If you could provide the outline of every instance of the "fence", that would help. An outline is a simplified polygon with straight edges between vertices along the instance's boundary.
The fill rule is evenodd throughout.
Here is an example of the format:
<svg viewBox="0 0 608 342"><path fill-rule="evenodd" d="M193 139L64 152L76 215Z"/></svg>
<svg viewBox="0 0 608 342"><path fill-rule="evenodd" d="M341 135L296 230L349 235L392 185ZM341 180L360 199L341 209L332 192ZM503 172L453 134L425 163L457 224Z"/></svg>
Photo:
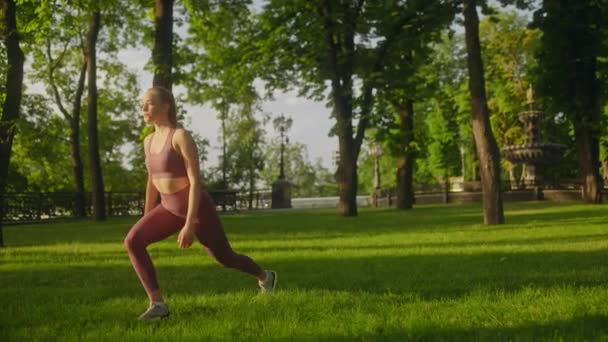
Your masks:
<svg viewBox="0 0 608 342"><path fill-rule="evenodd" d="M22 192L18 193L5 193L2 197L4 212L4 216L1 221L5 224L23 223L70 218L76 217L78 196L76 192ZM270 191L258 191L253 194L251 208L249 204L250 194L231 190L213 190L208 192L218 207L227 211L270 208L271 196ZM143 215L144 209L144 194L140 192L104 192L106 215L110 217ZM92 193L85 193L85 211L87 216L91 216L93 212L92 199Z"/></svg>
<svg viewBox="0 0 608 342"><path fill-rule="evenodd" d="M6 224L21 222L28 222L76 217L77 193L71 192L23 192L21 193L4 193L3 200L4 216L1 221ZM105 211L108 216L119 216L138 215L144 212L144 197L143 193L135 192L105 192ZM92 193L85 193L85 212L89 217L92 213Z"/></svg>
<svg viewBox="0 0 608 342"><path fill-rule="evenodd" d="M12 224L71 218L76 216L77 194L72 192L24 192L22 193L6 193L2 198L5 211L2 220L2 224ZM465 182L458 184L451 182L449 192L441 185L415 185L416 204L481 201L481 187L479 182ZM228 211L269 209L271 205L271 192L267 190L256 191L251 197L249 193L240 192L233 190L211 190L210 194L220 209ZM140 192L105 192L105 199L106 213L109 217L143 215L144 207L144 194ZM580 182L570 181L557 184L546 184L544 192L546 199L558 201L575 200L580 197ZM357 206L395 206L396 196L395 189L384 189L380 192L366 196L357 196ZM339 197L318 197L316 198L292 198L292 207L297 208L331 207L336 205ZM534 200L533 190L516 190L512 191L508 182L502 182L504 196L505 200ZM87 216L92 216L92 193L85 193L85 209Z"/></svg>

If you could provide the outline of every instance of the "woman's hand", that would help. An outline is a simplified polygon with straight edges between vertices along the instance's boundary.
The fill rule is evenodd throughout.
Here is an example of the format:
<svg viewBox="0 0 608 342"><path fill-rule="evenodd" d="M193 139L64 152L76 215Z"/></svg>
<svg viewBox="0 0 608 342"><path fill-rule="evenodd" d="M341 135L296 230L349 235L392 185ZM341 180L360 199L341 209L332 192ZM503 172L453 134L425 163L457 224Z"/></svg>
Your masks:
<svg viewBox="0 0 608 342"><path fill-rule="evenodd" d="M192 244L194 240L194 226L195 225L186 223L179 233L177 241L180 248L189 248Z"/></svg>

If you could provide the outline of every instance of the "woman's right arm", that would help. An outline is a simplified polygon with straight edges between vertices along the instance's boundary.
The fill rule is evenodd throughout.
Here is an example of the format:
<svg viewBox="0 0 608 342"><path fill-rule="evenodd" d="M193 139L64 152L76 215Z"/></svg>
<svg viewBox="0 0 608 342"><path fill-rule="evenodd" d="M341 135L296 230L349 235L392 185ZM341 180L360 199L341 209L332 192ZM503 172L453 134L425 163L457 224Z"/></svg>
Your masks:
<svg viewBox="0 0 608 342"><path fill-rule="evenodd" d="M148 175L148 179L146 187L145 201L145 205L144 214L148 213L151 210L155 207L158 197L159 193L153 183L150 175Z"/></svg>
<svg viewBox="0 0 608 342"><path fill-rule="evenodd" d="M159 192L154 185L150 174L148 174L145 197L144 211L144 215L154 208L158 199ZM144 151L146 156L148 153L147 149L148 145L148 141L152 135L148 135L144 140Z"/></svg>

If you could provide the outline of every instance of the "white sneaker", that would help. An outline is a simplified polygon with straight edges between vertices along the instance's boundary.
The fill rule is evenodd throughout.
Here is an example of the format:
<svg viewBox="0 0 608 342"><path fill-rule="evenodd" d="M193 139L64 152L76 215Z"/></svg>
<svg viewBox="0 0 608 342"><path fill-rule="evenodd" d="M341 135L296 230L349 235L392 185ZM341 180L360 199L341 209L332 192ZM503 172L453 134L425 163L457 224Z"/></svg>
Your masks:
<svg viewBox="0 0 608 342"><path fill-rule="evenodd" d="M152 302L149 307L144 313L140 315L138 319L142 321L150 321L159 320L165 318L169 316L169 312L168 305L164 303L160 302Z"/></svg>
<svg viewBox="0 0 608 342"><path fill-rule="evenodd" d="M258 284L262 293L272 292L276 287L278 277L276 272L271 270L266 270L266 279L263 281L258 281Z"/></svg>

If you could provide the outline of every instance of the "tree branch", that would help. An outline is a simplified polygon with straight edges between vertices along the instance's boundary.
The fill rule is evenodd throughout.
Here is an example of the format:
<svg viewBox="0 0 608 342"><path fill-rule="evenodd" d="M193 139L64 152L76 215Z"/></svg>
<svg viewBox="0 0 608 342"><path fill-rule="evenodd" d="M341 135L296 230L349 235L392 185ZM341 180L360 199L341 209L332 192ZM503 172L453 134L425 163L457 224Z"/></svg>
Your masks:
<svg viewBox="0 0 608 342"><path fill-rule="evenodd" d="M381 44L376 60L373 65L370 77L367 81L364 81L362 94L363 98L361 109L361 115L357 126L357 130L355 138L355 146L356 156L360 151L361 145L364 138L365 131L370 121L370 111L373 98L372 95L373 90L377 85L373 75L381 71L382 66L390 47L397 38L403 31L403 26L414 17L411 15L406 15L399 20L393 27L386 39Z"/></svg>
<svg viewBox="0 0 608 342"><path fill-rule="evenodd" d="M335 34L334 25L331 16L332 13L330 5L330 0L324 0L322 3L321 14L324 19L324 24L326 35L326 39L329 49L329 64L330 70L334 70L331 74L331 79L334 96L334 102L338 109L336 112L337 119L347 119L344 117L345 109L345 104L341 101L344 91L343 85L341 82L341 78L343 71L338 61L338 54L341 48L338 42L334 42L334 32Z"/></svg>
<svg viewBox="0 0 608 342"><path fill-rule="evenodd" d="M71 121L72 119L70 115L63 105L59 91L55 81L54 75L55 67L59 64L59 59L55 61L53 59L51 49L50 37L46 42L46 47L47 57L49 61L49 82L53 91L54 98L57 105L59 109L66 119ZM67 49L67 45L66 45L61 55L63 56Z"/></svg>

